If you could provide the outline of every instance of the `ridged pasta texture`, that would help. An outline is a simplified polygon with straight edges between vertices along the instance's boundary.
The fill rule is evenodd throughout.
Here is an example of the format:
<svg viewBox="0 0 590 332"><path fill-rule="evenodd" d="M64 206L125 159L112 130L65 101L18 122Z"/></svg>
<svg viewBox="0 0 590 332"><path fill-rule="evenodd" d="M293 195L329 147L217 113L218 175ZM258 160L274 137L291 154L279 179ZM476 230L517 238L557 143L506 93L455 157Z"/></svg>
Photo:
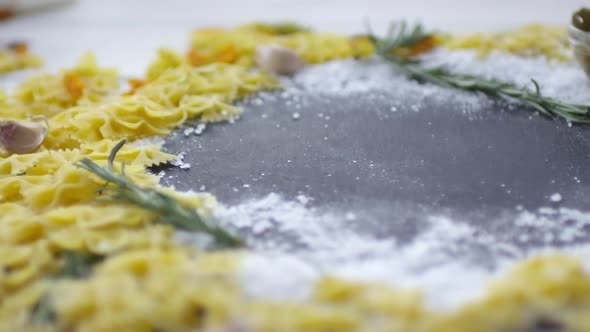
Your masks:
<svg viewBox="0 0 590 332"><path fill-rule="evenodd" d="M277 44L296 50L309 64L340 58L369 56L373 51L366 38L316 33L292 24L271 24L254 23L234 29L200 29L192 34L191 48L186 54L160 49L143 79L129 80L130 90L121 91L117 70L99 67L91 53L84 55L77 66L57 73L32 77L21 84L12 96L0 91L0 119L26 119L42 116L48 123L49 132L42 146L35 153L0 156L0 331L91 332L288 331L323 332L330 331L447 332L530 331L539 326L559 326L560 331L590 331L590 277L578 260L558 255L537 257L519 264L506 276L490 285L488 294L452 312L436 312L428 309L419 291L398 289L375 283L366 284L327 277L318 279L310 297L301 302L278 302L248 297L240 287L239 276L240 251L203 252L175 241L173 227L157 222L159 215L140 207L103 200L104 182L74 164L85 157L100 165L107 165L109 154L121 138L129 140L166 135L192 118L207 122L228 120L241 114L233 102L258 91L279 88L278 80L252 67L254 52L258 45ZM158 187L159 178L145 169L176 159L156 145L128 144L118 151L114 170L121 172L125 163L125 174L138 185L149 188ZM451 40L445 45L450 48L474 47L485 53L492 49L520 52L506 41L479 42L483 37ZM181 194L170 188L158 188L193 208L204 211L215 203L213 196ZM66 274L70 253L96 258L85 273ZM533 34L522 36L541 54L559 59L540 41L529 40L540 28L532 28ZM6 66L0 51L0 71L21 65Z"/></svg>

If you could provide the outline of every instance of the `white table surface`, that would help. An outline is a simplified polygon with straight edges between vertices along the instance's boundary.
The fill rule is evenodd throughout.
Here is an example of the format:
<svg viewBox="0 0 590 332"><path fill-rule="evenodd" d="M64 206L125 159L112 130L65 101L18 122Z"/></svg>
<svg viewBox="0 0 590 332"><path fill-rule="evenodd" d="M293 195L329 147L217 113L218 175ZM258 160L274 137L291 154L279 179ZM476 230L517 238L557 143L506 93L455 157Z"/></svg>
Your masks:
<svg viewBox="0 0 590 332"><path fill-rule="evenodd" d="M278 0L220 0L210 1L168 0L164 1L142 0L80 0L69 6L37 14L23 16L0 23L0 42L19 39L28 41L34 51L42 55L46 63L46 71L72 65L83 51L93 50L102 64L119 67L124 75L141 74L159 46L168 46L183 50L188 42L189 30L199 26L222 25L230 26L254 20L295 20L321 30L350 33L364 31L363 20L368 18L376 29L384 28L389 21L402 18L420 20L430 27L451 32L500 30L532 22L540 22L554 24L565 24L574 10L589 3L585 0L424 0L378 0L356 1L328 0L300 0L296 1Z"/></svg>

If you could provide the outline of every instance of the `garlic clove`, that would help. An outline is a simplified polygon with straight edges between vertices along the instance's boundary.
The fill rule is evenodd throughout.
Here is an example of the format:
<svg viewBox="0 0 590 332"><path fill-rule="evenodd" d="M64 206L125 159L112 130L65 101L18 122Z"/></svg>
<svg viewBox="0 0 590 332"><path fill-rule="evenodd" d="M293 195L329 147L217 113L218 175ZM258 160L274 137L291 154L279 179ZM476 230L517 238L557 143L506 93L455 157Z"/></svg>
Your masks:
<svg viewBox="0 0 590 332"><path fill-rule="evenodd" d="M301 57L297 53L290 49L285 47L274 45L269 45L265 46L260 46L256 48L255 61L259 68L278 75L292 75L301 69L302 69L305 64Z"/></svg>
<svg viewBox="0 0 590 332"><path fill-rule="evenodd" d="M33 152L37 150L47 135L48 129L45 123L28 121L12 120L7 120L3 121L0 121L0 147L10 153L24 154Z"/></svg>

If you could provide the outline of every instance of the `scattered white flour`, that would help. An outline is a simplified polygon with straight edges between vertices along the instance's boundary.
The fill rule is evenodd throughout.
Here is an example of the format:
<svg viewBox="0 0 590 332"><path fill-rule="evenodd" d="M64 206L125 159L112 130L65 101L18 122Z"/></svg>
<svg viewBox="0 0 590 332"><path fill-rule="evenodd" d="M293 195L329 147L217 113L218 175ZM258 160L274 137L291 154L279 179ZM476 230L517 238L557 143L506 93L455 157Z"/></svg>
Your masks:
<svg viewBox="0 0 590 332"><path fill-rule="evenodd" d="M573 62L564 64L558 63L548 64L544 58L524 58L513 55L496 53L485 59L480 59L474 51L449 51L442 48L423 57L424 65L433 67L444 65L453 72L478 75L503 81L534 89L531 79L535 79L540 85L541 93L579 103L590 103L590 82L577 64ZM430 97L434 93L442 93L445 98L449 95L441 91L449 91L449 89L440 88L430 84L420 85L395 72L389 64L379 60L372 60L360 61L349 59L330 62L310 67L295 76L294 81L297 85L307 90L328 94L350 94L383 90L389 90L394 86L402 90L398 94L403 95L411 92L416 94L420 97ZM393 107L394 112L398 109Z"/></svg>
<svg viewBox="0 0 590 332"><path fill-rule="evenodd" d="M199 123L195 129L194 131L195 135L201 135L207 127L205 123Z"/></svg>
<svg viewBox="0 0 590 332"><path fill-rule="evenodd" d="M560 202L562 199L562 195L558 193L555 193L550 196L550 200L553 202Z"/></svg>
<svg viewBox="0 0 590 332"><path fill-rule="evenodd" d="M297 201L303 205L309 204L310 198L304 195L300 194L296 196Z"/></svg>
<svg viewBox="0 0 590 332"><path fill-rule="evenodd" d="M135 147L139 147L152 146L162 147L165 141L163 137L155 136L151 137L150 137L138 139L128 143L130 145Z"/></svg>
<svg viewBox="0 0 590 332"><path fill-rule="evenodd" d="M584 238L590 225L590 213L566 208L542 208L537 211L516 210L506 221L512 224L513 232L504 237L494 236L461 220L454 220L440 211L415 215L427 225L408 242L399 242L393 234L366 234L356 231L350 222L368 222L354 212L320 209L306 206L309 199L298 196L293 200L287 200L273 193L262 198L250 200L233 206L218 206L213 214L225 226L234 229L247 239L254 250L245 257L242 267L243 285L248 295L276 299L300 300L308 296L316 280L322 275L334 275L354 280L385 282L397 287L423 290L427 302L432 308L447 310L485 294L487 282L517 262L536 253L550 251L546 243L548 236L565 244ZM514 244L520 234L528 234L526 241L532 247L524 251ZM391 223L396 222L393 212Z"/></svg>
<svg viewBox="0 0 590 332"><path fill-rule="evenodd" d="M183 132L185 137L187 137L194 133L195 129L196 128L190 127L186 128Z"/></svg>
<svg viewBox="0 0 590 332"><path fill-rule="evenodd" d="M204 132L207 126L206 123L200 123L195 127L188 127L184 129L183 133L185 137L188 137L192 135L193 134L199 136Z"/></svg>
<svg viewBox="0 0 590 332"><path fill-rule="evenodd" d="M185 156L185 152L182 152L178 154L176 159L170 163L174 166L176 166L182 169L188 169L192 166L191 165L190 163L186 163L183 161Z"/></svg>

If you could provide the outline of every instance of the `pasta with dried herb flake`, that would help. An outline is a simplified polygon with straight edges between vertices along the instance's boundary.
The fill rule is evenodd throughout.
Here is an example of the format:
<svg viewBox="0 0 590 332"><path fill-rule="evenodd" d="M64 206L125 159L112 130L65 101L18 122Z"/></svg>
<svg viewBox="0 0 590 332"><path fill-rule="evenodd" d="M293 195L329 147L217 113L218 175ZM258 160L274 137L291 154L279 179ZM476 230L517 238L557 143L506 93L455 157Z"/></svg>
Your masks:
<svg viewBox="0 0 590 332"><path fill-rule="evenodd" d="M18 102L24 106L28 116L37 115L52 116L72 106L98 103L110 96L117 94L119 87L119 78L117 70L98 67L95 57L90 52L82 56L77 66L64 70L58 74L44 74L30 78L17 87L15 96Z"/></svg>
<svg viewBox="0 0 590 332"><path fill-rule="evenodd" d="M200 66L212 63L230 63L248 67L253 66L256 47L262 45L280 45L291 49L298 53L307 63L317 63L351 57L365 57L373 54L373 49L369 42L359 40L355 43L351 43L351 38L335 34L326 34L314 32L300 28L286 30L263 24L249 24L235 29L207 28L198 30L192 33L192 46L187 55L187 62L194 66Z"/></svg>
<svg viewBox="0 0 590 332"><path fill-rule="evenodd" d="M0 203L11 202L23 202L27 207L36 211L42 211L62 206L67 206L75 204L87 202L98 197L98 191L104 185L100 180L90 176L83 170L71 164L64 164L57 169L54 173L43 175L12 175L0 177ZM153 175L145 174L143 165L131 165L126 168L126 173L135 181L143 185L151 186L156 185L159 179Z"/></svg>

